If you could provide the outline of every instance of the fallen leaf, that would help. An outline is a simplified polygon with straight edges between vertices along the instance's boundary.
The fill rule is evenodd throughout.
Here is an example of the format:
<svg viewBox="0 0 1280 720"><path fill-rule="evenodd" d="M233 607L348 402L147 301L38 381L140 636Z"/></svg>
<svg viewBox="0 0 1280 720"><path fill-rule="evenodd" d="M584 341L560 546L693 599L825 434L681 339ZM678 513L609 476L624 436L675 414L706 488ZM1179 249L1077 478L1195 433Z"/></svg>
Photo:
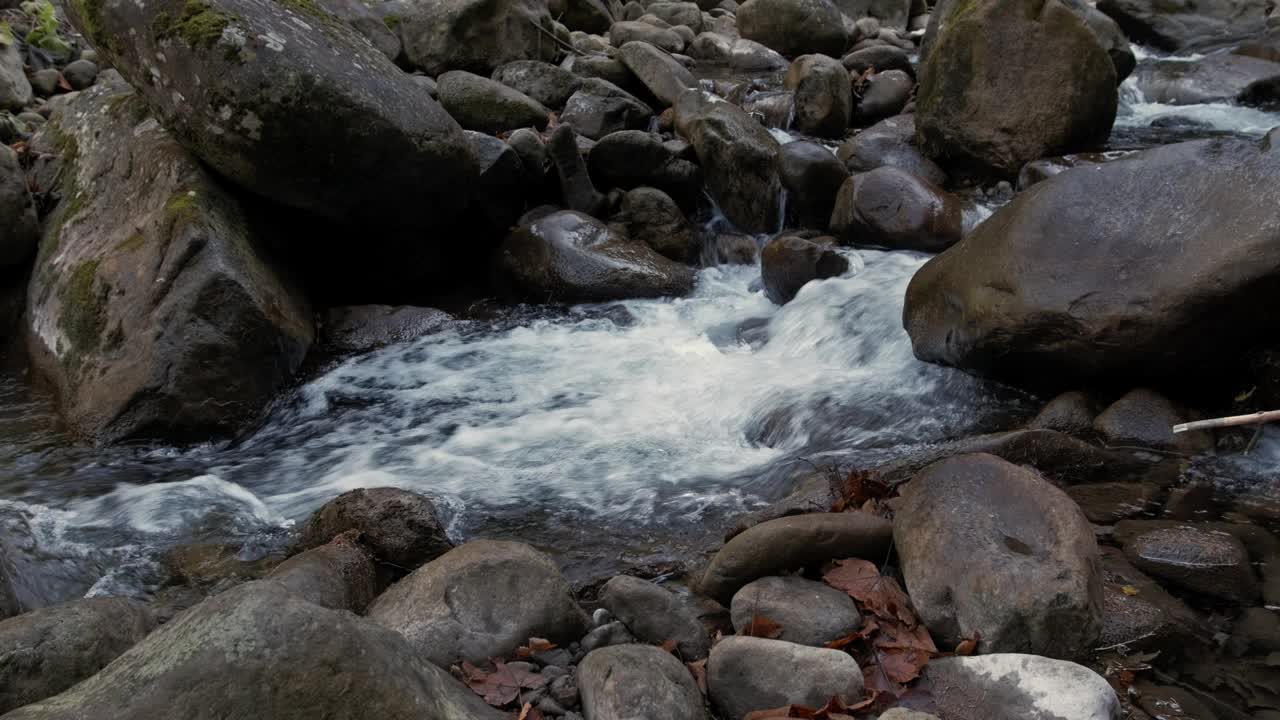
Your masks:
<svg viewBox="0 0 1280 720"><path fill-rule="evenodd" d="M1131 585L1125 585L1121 587L1122 593L1127 596L1135 596L1139 594L1139 590L1135 586Z"/></svg>
<svg viewBox="0 0 1280 720"><path fill-rule="evenodd" d="M754 614L743 635L753 637L775 639L781 635L783 629L781 625L764 615L759 613Z"/></svg>
<svg viewBox="0 0 1280 720"><path fill-rule="evenodd" d="M931 657L930 653L917 649L881 649L877 654L880 667L892 682L906 684L919 676L921 671Z"/></svg>
<svg viewBox="0 0 1280 720"><path fill-rule="evenodd" d="M891 494L893 490L891 486L878 480L876 473L869 470L854 470L849 473L840 489L840 496L832 507L832 512L842 512L851 508L856 509L866 507L867 503L883 499Z"/></svg>
<svg viewBox="0 0 1280 720"><path fill-rule="evenodd" d="M60 73L57 80L57 87L62 90L66 92L71 92L73 89L65 77Z"/></svg>
<svg viewBox="0 0 1280 720"><path fill-rule="evenodd" d="M745 716L743 720L765 720L769 718L788 718L793 717L791 713L793 706L788 705L783 707L756 711L752 711Z"/></svg>
<svg viewBox="0 0 1280 720"><path fill-rule="evenodd" d="M675 654L678 646L678 642L672 638L663 642L660 646L663 650L671 654Z"/></svg>
<svg viewBox="0 0 1280 720"><path fill-rule="evenodd" d="M518 647L515 653L516 659L527 659L536 654L553 650L558 648L558 645L542 638L530 637L526 645Z"/></svg>
<svg viewBox="0 0 1280 720"><path fill-rule="evenodd" d="M910 607L909 598L893 578L883 576L873 562L853 558L836 561L834 566L824 574L823 579L828 585L844 591L852 597L865 605L867 609L879 617L890 620L896 620L912 628L919 623Z"/></svg>
<svg viewBox="0 0 1280 720"><path fill-rule="evenodd" d="M525 703L522 708L517 720L543 720L544 716L542 712L534 707L529 703Z"/></svg>
<svg viewBox="0 0 1280 720"><path fill-rule="evenodd" d="M546 685L548 680L545 676L516 667L509 666L501 661L495 661L495 670L491 672L479 668L469 663L464 662L462 668L466 684L488 704L495 707L500 707L510 704L518 698L521 689L537 689Z"/></svg>
<svg viewBox="0 0 1280 720"><path fill-rule="evenodd" d="M954 654L957 656L970 656L974 654L981 639L981 634L975 630L972 638L963 639L957 646Z"/></svg>
<svg viewBox="0 0 1280 720"><path fill-rule="evenodd" d="M704 696L707 694L706 665L707 660L703 659L693 662L688 662L686 665L693 677L699 689Z"/></svg>

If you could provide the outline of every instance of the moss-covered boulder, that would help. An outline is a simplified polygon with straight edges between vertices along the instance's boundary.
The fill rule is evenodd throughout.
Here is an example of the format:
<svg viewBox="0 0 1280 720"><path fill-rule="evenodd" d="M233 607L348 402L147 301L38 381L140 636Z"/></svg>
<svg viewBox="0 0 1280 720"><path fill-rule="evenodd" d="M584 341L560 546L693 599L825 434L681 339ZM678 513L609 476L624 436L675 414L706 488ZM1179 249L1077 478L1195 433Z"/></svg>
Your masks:
<svg viewBox="0 0 1280 720"><path fill-rule="evenodd" d="M408 224L429 219L414 216L428 206L434 216L462 205L476 178L475 162L457 124L418 84L351 27L310 0L70 0L68 9L75 24L102 54L138 91L160 121L183 146L227 179L275 201L332 218L394 220Z"/></svg>
<svg viewBox="0 0 1280 720"><path fill-rule="evenodd" d="M1109 56L1085 21L1058 0L955 0L920 73L915 122L922 150L937 159L1013 177L1024 163L1044 156L1091 148L1107 139L1117 111L1116 71Z"/></svg>
<svg viewBox="0 0 1280 720"><path fill-rule="evenodd" d="M210 435L233 432L291 378L312 341L312 323L307 304L284 284L260 251L240 203L152 118L140 98L110 70L92 89L64 101L32 144L34 151L58 158L61 200L45 227L28 293L29 346L35 366L54 382L67 423L88 440L105 442L134 438L201 441Z"/></svg>

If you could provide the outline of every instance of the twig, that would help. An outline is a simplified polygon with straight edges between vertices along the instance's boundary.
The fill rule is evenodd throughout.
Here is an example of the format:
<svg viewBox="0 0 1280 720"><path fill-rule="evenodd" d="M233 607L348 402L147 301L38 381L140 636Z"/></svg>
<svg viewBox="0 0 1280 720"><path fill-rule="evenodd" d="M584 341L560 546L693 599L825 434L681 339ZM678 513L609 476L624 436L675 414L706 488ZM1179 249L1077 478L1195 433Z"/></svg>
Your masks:
<svg viewBox="0 0 1280 720"><path fill-rule="evenodd" d="M1173 425L1172 432L1179 433L1196 430L1220 428L1270 423L1280 421L1280 409L1271 411L1261 411L1251 414L1216 418Z"/></svg>

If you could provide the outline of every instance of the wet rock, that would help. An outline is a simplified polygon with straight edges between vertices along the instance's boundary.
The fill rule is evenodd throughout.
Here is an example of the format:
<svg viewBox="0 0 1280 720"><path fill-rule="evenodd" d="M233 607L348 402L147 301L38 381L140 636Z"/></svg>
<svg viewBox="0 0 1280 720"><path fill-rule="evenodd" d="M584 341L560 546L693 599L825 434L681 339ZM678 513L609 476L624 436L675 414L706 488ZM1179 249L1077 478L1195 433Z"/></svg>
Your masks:
<svg viewBox="0 0 1280 720"><path fill-rule="evenodd" d="M1259 594L1258 583L1251 568L1249 554L1243 543L1233 535L1222 531L1187 524L1171 527L1155 528L1139 533L1124 543L1126 557L1139 569L1169 584L1201 594L1243 604L1256 600Z"/></svg>
<svg viewBox="0 0 1280 720"><path fill-rule="evenodd" d="M894 538L908 592L918 614L940 645L951 645L981 633L980 652L1029 651L1063 657L1075 657L1094 646L1102 625L1102 590L1099 557L1091 526L1073 501L1037 473L987 454L956 456L929 466L904 487L894 521Z"/></svg>
<svg viewBox="0 0 1280 720"><path fill-rule="evenodd" d="M61 72L73 90L83 90L91 86L97 78L99 69L96 64L87 60L81 59L69 63Z"/></svg>
<svg viewBox="0 0 1280 720"><path fill-rule="evenodd" d="M860 76L869 70L880 72L891 70L897 70L902 71L915 78L915 70L906 51L900 48L886 45L866 48L845 55L841 61L854 77Z"/></svg>
<svg viewBox="0 0 1280 720"><path fill-rule="evenodd" d="M652 2L646 7L646 11L658 17L672 26L686 26L696 34L703 31L703 18L702 11L695 2Z"/></svg>
<svg viewBox="0 0 1280 720"><path fill-rule="evenodd" d="M597 649L614 646L631 644L635 643L636 639L624 624L617 621L613 621L598 626L591 630L579 643L582 653L589 653Z"/></svg>
<svg viewBox="0 0 1280 720"><path fill-rule="evenodd" d="M201 441L237 430L291 379L311 343L313 322L306 302L279 278L258 247L260 240L235 198L147 114L139 97L112 71L90 89L68 99L32 144L33 151L55 156L61 164L62 200L47 221L28 295L28 330L33 364L55 384L63 416L76 434L101 443L133 438Z"/></svg>
<svg viewBox="0 0 1280 720"><path fill-rule="evenodd" d="M633 75L617 57L603 55L571 56L561 66L584 78L596 78L605 80L629 91L636 89L637 82ZM611 52L616 56L616 49Z"/></svg>
<svg viewBox="0 0 1280 720"><path fill-rule="evenodd" d="M932 157L1012 176L1029 160L1099 145L1107 139L1117 110L1116 74L1112 62L1084 21L1061 3L1042 0L1008 0L979 4L961 0L954 5L920 71L916 119L922 149Z"/></svg>
<svg viewBox="0 0 1280 720"><path fill-rule="evenodd" d="M388 25L384 18L376 14L362 0L318 0L318 10L334 16L354 29L390 60L394 61L398 59L402 50L402 45L399 37Z"/></svg>
<svg viewBox="0 0 1280 720"><path fill-rule="evenodd" d="M9 715L14 720L70 720L89 717L126 717L138 720L161 720L177 717L199 720L232 717L295 719L322 717L347 720L372 716L422 718L426 720L497 720L504 717L444 671L419 658L409 643L398 634L345 611L333 611L305 601L274 583L246 583L208 600L155 631L98 674L54 698L25 707Z"/></svg>
<svg viewBox="0 0 1280 720"><path fill-rule="evenodd" d="M1254 83L1280 76L1280 63L1232 53L1221 53L1206 56L1195 61L1175 60L1164 60L1143 64L1135 73L1136 84L1147 102L1186 105L1232 101Z"/></svg>
<svg viewBox="0 0 1280 720"><path fill-rule="evenodd" d="M1237 324L1233 308L1262 306L1269 302L1270 281L1280 264L1271 232L1260 230L1280 222L1280 205L1261 200L1258 193L1219 195L1203 189L1222 186L1271 188L1280 176L1280 157L1270 140L1217 139L1161 146L1100 165L1064 172L1022 194L994 214L952 250L928 262L914 277L908 288L903 319L918 358L1023 382L1057 386L1084 378L1130 379L1144 383L1175 379L1180 387L1221 380L1220 371L1272 327L1270 319L1253 316ZM1080 237L1091 238L1087 246L1072 245ZM1069 263L1072 273L1057 272Z"/></svg>
<svg viewBox="0 0 1280 720"><path fill-rule="evenodd" d="M614 23L609 31L609 37L613 46L619 48L627 43L635 41L644 42L672 53L679 53L684 51L685 44L684 40L678 33L666 28L661 28L642 21L624 21Z"/></svg>
<svg viewBox="0 0 1280 720"><path fill-rule="evenodd" d="M1252 652L1260 654L1280 652L1280 615L1275 610L1260 608L1247 608L1237 620L1232 633L1232 646L1242 652Z"/></svg>
<svg viewBox="0 0 1280 720"><path fill-rule="evenodd" d="M643 243L665 257L677 262L688 263L695 259L699 250L697 237L692 226L674 200L660 190L642 187L631 190L623 196L620 219L630 239Z"/></svg>
<svg viewBox="0 0 1280 720"><path fill-rule="evenodd" d="M546 146L548 156L556 170L564 203L571 209L594 216L602 216L607 203L606 198L595 188L583 159L577 137L572 126L565 124L556 128Z"/></svg>
<svg viewBox="0 0 1280 720"><path fill-rule="evenodd" d="M781 305L793 299L803 286L811 281L841 276L849 270L849 261L835 248L835 238L828 237L811 239L795 235L784 234L769 242L761 252L761 268L762 280L766 294L772 302Z"/></svg>
<svg viewBox="0 0 1280 720"><path fill-rule="evenodd" d="M779 225L781 185L776 172L775 158L780 147L778 142L769 132L737 106L718 100L705 100L699 92L691 91L682 97L676 111L677 125L686 139L693 144L710 193L730 221L740 230L750 233L775 231Z"/></svg>
<svg viewBox="0 0 1280 720"><path fill-rule="evenodd" d="M593 720L623 720L636 717L637 708L643 708L643 718L654 720L703 720L707 717L703 705L703 699L690 673L677 658L657 647L642 645L623 645L596 650L588 655L577 668L584 715Z"/></svg>
<svg viewBox="0 0 1280 720"><path fill-rule="evenodd" d="M713 647L706 667L708 694L713 704L727 720L743 720L750 712L781 707L792 704L821 707L837 695L849 704L861 697L863 686L862 672L852 657L844 652L755 637L732 636L723 639Z"/></svg>
<svg viewBox="0 0 1280 720"><path fill-rule="evenodd" d="M828 0L748 0L739 7L737 14L738 27L742 37L759 42L783 55L794 57L806 54L818 54L841 57L849 42L840 10Z"/></svg>
<svg viewBox="0 0 1280 720"><path fill-rule="evenodd" d="M1184 603L1167 592L1154 580L1132 566L1124 557L1123 551L1103 546L1101 550L1103 574L1103 628L1096 646L1100 649L1109 649L1121 646L1136 651L1146 651L1183 646L1194 634L1194 630L1201 622Z"/></svg>
<svg viewBox="0 0 1280 720"><path fill-rule="evenodd" d="M1111 59L1116 72L1118 82L1123 82L1135 69L1137 62L1128 38L1118 24L1109 16L1083 0L1067 0L1066 4L1082 18L1094 33Z"/></svg>
<svg viewBox="0 0 1280 720"><path fill-rule="evenodd" d="M453 322L452 316L445 312L432 308L407 306L364 305L336 307L325 312L322 324L325 344L344 352L365 352L392 344L407 342L444 329Z"/></svg>
<svg viewBox="0 0 1280 720"><path fill-rule="evenodd" d="M786 90L776 91L753 92L741 101L741 106L744 111L764 127L781 127L786 126L793 115L795 108L795 101L794 94ZM746 86L741 86L743 90L747 91Z"/></svg>
<svg viewBox="0 0 1280 720"><path fill-rule="evenodd" d="M844 242L851 244L881 246L893 249L907 249L939 253L960 240L963 226L962 208L958 198L922 179L895 167L886 166L848 178L840 189L830 221L830 230Z"/></svg>
<svg viewBox="0 0 1280 720"><path fill-rule="evenodd" d="M688 292L693 286L693 270L665 258L644 244L610 231L605 225L581 213L561 210L515 230L502 244L500 265L522 291L543 300L552 299L567 301L599 301L643 297L679 296Z"/></svg>
<svg viewBox="0 0 1280 720"><path fill-rule="evenodd" d="M1111 159L1104 153L1080 153L1058 157L1037 159L1024 165L1017 178L1017 190L1023 191L1066 170L1076 167L1101 163Z"/></svg>
<svg viewBox="0 0 1280 720"><path fill-rule="evenodd" d="M674 104L681 94L692 88L697 87L697 83L690 72L668 54L650 43L633 41L620 46L620 57L623 63L660 102L667 106Z"/></svg>
<svg viewBox="0 0 1280 720"><path fill-rule="evenodd" d="M1095 412L1093 403L1085 394L1077 391L1072 391L1055 396L1028 424L1028 428L1037 429L1046 429L1071 434L1078 434L1087 432L1092 428Z"/></svg>
<svg viewBox="0 0 1280 720"><path fill-rule="evenodd" d="M1129 37L1141 44L1148 44L1167 51L1175 51L1213 42L1218 43L1255 34L1265 29L1268 6L1263 0L1227 0L1189 5L1160 3L1155 0L1099 0L1096 8L1114 19Z"/></svg>
<svg viewBox="0 0 1280 720"><path fill-rule="evenodd" d="M1173 434L1172 427L1189 419L1184 412L1165 397L1151 390L1140 388L1126 394L1101 413L1094 421L1094 428L1109 445L1135 445L1194 454L1210 450L1213 446L1212 434L1206 431Z"/></svg>
<svg viewBox="0 0 1280 720"><path fill-rule="evenodd" d="M403 41L405 54L410 64L435 77L452 69L487 75L496 68L511 61L529 59L553 62L558 54L557 45L547 37L554 34L553 22L545 3L540 0L416 0L408 6L398 25L398 31Z"/></svg>
<svg viewBox="0 0 1280 720"><path fill-rule="evenodd" d="M883 166L895 167L938 186L944 185L948 177L939 166L920 151L916 144L914 115L906 114L888 118L864 130L842 144L837 151L837 158L844 162L849 172L867 172Z"/></svg>
<svg viewBox="0 0 1280 720"><path fill-rule="evenodd" d="M730 540L714 556L697 586L697 591L727 606L737 591L753 580L805 568L815 568L829 560L853 557L868 559L881 559L890 542L893 526L887 521L869 514L854 512L850 513L817 513L781 518L756 525Z"/></svg>
<svg viewBox="0 0 1280 720"><path fill-rule="evenodd" d="M758 42L743 38L739 38L733 41L729 49L728 63L731 68L745 73L777 71L788 69L789 63L781 54Z"/></svg>
<svg viewBox="0 0 1280 720"><path fill-rule="evenodd" d="M34 96L33 90L25 73L22 55L17 42L0 47L0 110L7 110L17 113L32 103Z"/></svg>
<svg viewBox="0 0 1280 720"><path fill-rule="evenodd" d="M848 73L840 62L830 57L815 54L797 57L790 67L785 79L785 87L795 95L794 127L804 134L836 138L841 137L848 126L852 110L852 91Z"/></svg>
<svg viewBox="0 0 1280 720"><path fill-rule="evenodd" d="M654 111L649 106L611 82L596 78L588 78L583 81L581 88L570 97L560 118L562 123L571 126L580 134L590 139L597 140L617 131L628 130L637 130L647 127Z"/></svg>
<svg viewBox="0 0 1280 720"><path fill-rule="evenodd" d="M786 496L761 509L739 517L723 537L726 542L750 528L763 522L789 516L830 511L841 497L836 479L824 472L810 471L803 471L788 479L790 490ZM753 325L743 330L761 329Z"/></svg>
<svg viewBox="0 0 1280 720"><path fill-rule="evenodd" d="M505 64L494 71L493 80L512 88L548 108L557 109L563 108L568 100L581 86L583 80L572 73L552 64L534 60L521 60Z"/></svg>
<svg viewBox="0 0 1280 720"><path fill-rule="evenodd" d="M545 555L522 543L479 540L464 544L415 571L381 595L369 609L368 618L405 636L418 656L443 667L464 660L483 663L490 658L507 656L531 637L545 638L560 645L578 640L589 628L589 619L573 600L570 589L554 563Z"/></svg>
<svg viewBox="0 0 1280 720"><path fill-rule="evenodd" d="M327 544L334 538L349 531L357 531L361 542L370 549L378 560L391 564L407 572L446 553L453 548L431 500L420 494L392 487L376 487L348 491L316 510L303 528L293 551L306 550Z"/></svg>
<svg viewBox="0 0 1280 720"><path fill-rule="evenodd" d="M145 604L128 598L89 598L40 609L0 622L0 714L53 696L92 676L155 629L156 620Z"/></svg>
<svg viewBox="0 0 1280 720"><path fill-rule="evenodd" d="M524 169L526 178L533 184L537 184L545 177L547 161L546 150L541 136L538 132L528 128L523 128L512 133L507 137L507 142L518 155Z"/></svg>
<svg viewBox="0 0 1280 720"><path fill-rule="evenodd" d="M627 575L614 576L603 588L600 599L602 604L638 638L643 642L659 645L670 640L676 641L681 658L688 662L706 657L710 647L710 641L698 617L684 600L654 583Z"/></svg>
<svg viewBox="0 0 1280 720"><path fill-rule="evenodd" d="M5 145L0 145L0 269L15 267L28 261L35 252L40 236L40 229L34 201L29 191L28 184L15 152Z"/></svg>
<svg viewBox="0 0 1280 720"><path fill-rule="evenodd" d="M1118 483L1100 483L1079 485L1067 488L1066 492L1080 507L1082 511L1090 522L1106 525L1137 515L1154 512L1159 506L1160 488L1148 483Z"/></svg>
<svg viewBox="0 0 1280 720"><path fill-rule="evenodd" d="M1152 717L1161 720L1219 720L1220 716L1215 713L1193 693L1181 687L1162 686L1143 680L1135 684L1132 691L1138 706Z"/></svg>
<svg viewBox="0 0 1280 720"><path fill-rule="evenodd" d="M869 78L856 105L854 119L861 124L870 124L902 112L910 98L915 85L913 77L907 73L900 70L887 70L873 75Z"/></svg>
<svg viewBox="0 0 1280 720"><path fill-rule="evenodd" d="M254 0L171 0L143 3L77 2L67 8L78 29L101 51L107 64L121 72L178 142L229 181L279 203L330 218L377 222L393 217L410 226L436 221L444 211L417 218L405 207L463 208L476 178L474 160L456 122L405 73L354 30L312 3L281 4ZM471 3L415 2L414 13L433 7ZM409 39L412 13L401 24L402 35ZM317 152L315 148L341 148L342 152ZM306 142L298 142L300 128L305 128Z"/></svg>
<svg viewBox="0 0 1280 720"><path fill-rule="evenodd" d="M606 35L615 18L607 3L600 0L565 0L563 13L557 14L558 20L571 30L596 35Z"/></svg>
<svg viewBox="0 0 1280 720"><path fill-rule="evenodd" d="M886 28L906 28L912 4L911 0L837 0L836 4L844 15L855 20L871 19L877 21L877 25Z"/></svg>
<svg viewBox="0 0 1280 720"><path fill-rule="evenodd" d="M361 544L357 532L335 538L326 544L305 551L290 558L273 569L263 581L281 585L300 598L324 608L362 613L382 589L375 570L373 559Z"/></svg>
<svg viewBox="0 0 1280 720"><path fill-rule="evenodd" d="M815 142L807 141L797 141L782 145L777 157L778 173L782 184L788 194L789 209L795 212L801 226L811 228L825 228L829 222L839 190L849 177L849 173L842 162L827 148Z"/></svg>
<svg viewBox="0 0 1280 720"><path fill-rule="evenodd" d="M718 233L704 252L703 265L756 265L760 249L754 237L736 233Z"/></svg>
<svg viewBox="0 0 1280 720"><path fill-rule="evenodd" d="M512 145L498 137L484 133L467 130L463 132L470 143L480 171L479 187L475 197L476 210L483 213L483 219L479 221L476 230L482 232L486 225L495 234L505 232L518 218L525 208L527 191L533 184L531 180L544 176L539 165L537 174L527 173L523 159ZM539 137L538 145L541 149L540 137L531 128L521 128Z"/></svg>
<svg viewBox="0 0 1280 720"><path fill-rule="evenodd" d="M438 77L437 84L440 103L459 124L466 129L489 133L497 133L524 127L545 128L549 121L549 110L539 102L512 88L490 79L462 71L450 71Z"/></svg>
<svg viewBox="0 0 1280 720"><path fill-rule="evenodd" d="M775 639L813 647L824 647L826 643L845 637L861 628L862 618L848 594L819 582L791 576L761 578L746 585L734 595L731 605L731 614L735 632L739 634L747 634L757 616L762 616L781 626L781 632Z"/></svg>
<svg viewBox="0 0 1280 720"><path fill-rule="evenodd" d="M588 165L590 176L600 188L616 188L627 190L645 186L660 189L676 201L686 213L694 212L702 192L702 178L700 169L693 163L681 158L663 143L660 136L639 130L628 130L611 133L601 138L588 157Z"/></svg>
<svg viewBox="0 0 1280 720"><path fill-rule="evenodd" d="M703 32L695 37L694 41L688 45L687 53L696 60L728 64L732 51L733 41L719 34L708 32Z"/></svg>
<svg viewBox="0 0 1280 720"><path fill-rule="evenodd" d="M1003 653L999 654L933 659L926 667L918 684L921 691L931 694L936 714L940 717L979 717L989 720L1024 720L1038 714L1058 720L1113 720L1120 717L1120 705L1115 693L1105 679L1087 668L1074 663L1032 655Z"/></svg>

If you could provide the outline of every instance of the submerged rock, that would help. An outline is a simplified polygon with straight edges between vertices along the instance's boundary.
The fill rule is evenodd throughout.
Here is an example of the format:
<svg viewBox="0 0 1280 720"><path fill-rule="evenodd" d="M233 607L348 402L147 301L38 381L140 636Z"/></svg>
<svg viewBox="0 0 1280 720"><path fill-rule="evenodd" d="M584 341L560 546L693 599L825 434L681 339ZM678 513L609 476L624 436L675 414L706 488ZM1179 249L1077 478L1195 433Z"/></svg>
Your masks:
<svg viewBox="0 0 1280 720"><path fill-rule="evenodd" d="M772 302L781 305L793 299L802 287L811 281L841 276L849 270L849 261L835 248L835 238L828 237L811 239L795 235L783 234L768 243L761 252L761 272L765 293Z"/></svg>
<svg viewBox="0 0 1280 720"><path fill-rule="evenodd" d="M726 720L742 720L753 711L771 709L793 704L821 708L834 696L850 704L861 697L864 683L862 672L855 660L845 652L756 637L732 636L723 639L713 647L706 667L708 697Z"/></svg>
<svg viewBox="0 0 1280 720"><path fill-rule="evenodd" d="M1003 653L989 655L932 659L926 667L918 684L919 691L929 694L938 715L944 718L982 717L986 720L1025 720L1029 717L1051 717L1057 720L1119 720L1120 704L1115 692L1104 678L1085 667L1074 663L1032 655Z"/></svg>
<svg viewBox="0 0 1280 720"><path fill-rule="evenodd" d="M1190 455L1209 451L1213 446L1213 437L1208 431L1196 431L1173 434L1172 427L1189 420L1184 411L1163 396L1148 389L1139 388L1126 394L1097 416L1092 427L1099 433L1107 444L1114 446L1122 445L1151 447L1156 449L1173 450Z"/></svg>
<svg viewBox="0 0 1280 720"><path fill-rule="evenodd" d="M359 540L370 549L379 560L390 563L407 572L413 570L451 550L453 546L431 500L420 494L392 487L376 487L349 491L328 502L314 512L303 528L294 550L306 550L327 544L335 537L353 530L359 532Z"/></svg>
<svg viewBox="0 0 1280 720"><path fill-rule="evenodd" d="M646 720L704 720L707 716L703 706L703 698L688 669L670 653L653 646L631 644L604 648L590 652L578 667L578 682L585 716L594 720L624 720L637 717L640 710Z"/></svg>
<svg viewBox="0 0 1280 720"><path fill-rule="evenodd" d="M112 72L89 90L67 99L32 145L35 151L60 157L63 198L47 223L28 293L30 349L34 365L54 382L64 417L75 432L99 443L140 437L192 442L235 432L289 381L312 343L312 319L305 301L273 271L239 202L149 116L139 97Z"/></svg>
<svg viewBox="0 0 1280 720"><path fill-rule="evenodd" d="M1193 612L1180 600L1171 595L1154 580L1131 565L1119 549L1103 547L1101 551L1104 585L1103 629L1096 646L1101 650L1121 646L1138 651L1182 647L1201 623Z"/></svg>

